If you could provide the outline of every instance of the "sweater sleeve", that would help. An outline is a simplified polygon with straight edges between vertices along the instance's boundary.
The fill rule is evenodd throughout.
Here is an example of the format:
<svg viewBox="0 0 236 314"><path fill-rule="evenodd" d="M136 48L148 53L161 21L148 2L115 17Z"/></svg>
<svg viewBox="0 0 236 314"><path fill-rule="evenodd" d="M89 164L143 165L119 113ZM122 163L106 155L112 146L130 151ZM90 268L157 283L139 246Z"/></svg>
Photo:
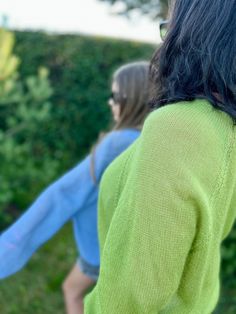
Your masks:
<svg viewBox="0 0 236 314"><path fill-rule="evenodd" d="M181 284L186 262L191 251L196 233L197 219L197 209L202 201L201 186L193 161L195 149L188 149L188 143L192 136L191 131L186 129L183 120L182 125L172 117L161 116L154 114L146 123L140 145L137 149L130 180L134 183L136 189L132 193L130 205L134 213L133 222L130 227L127 261L130 265L127 277L130 281L131 292L134 303L135 313L161 313L170 304L178 304L178 289ZM132 268L138 276L132 276Z"/></svg>
<svg viewBox="0 0 236 314"><path fill-rule="evenodd" d="M4 278L20 270L26 263L35 251L44 243L49 239L70 219L81 210L85 208L87 202L92 194L96 192L97 187L94 183L90 173L91 156L90 155L75 167L47 188L30 207L11 227L1 234L0 239L0 279ZM118 135L114 132L110 132L96 147L94 164L95 168L95 175L99 182L103 172L108 165L115 157L120 152L116 144Z"/></svg>
<svg viewBox="0 0 236 314"><path fill-rule="evenodd" d="M185 120L178 116L167 116L164 111L153 113L146 122L141 136L129 160L126 171L127 178L121 182L125 187L119 197L106 239L101 258L101 270L99 280L96 288L86 300L86 314L93 314L94 308L101 309L95 313L134 313L138 314L165 313L175 313L170 308L168 312L163 311L169 305L178 304L178 290L185 278L185 265L191 253L197 228L197 216L198 208L208 201L203 188L202 178L198 171L204 158L203 153L209 142L203 130L191 128L191 121ZM107 171L102 187L103 193L107 193L106 187L111 186L114 179ZM121 168L127 167L122 163ZM103 200L107 197L103 195Z"/></svg>

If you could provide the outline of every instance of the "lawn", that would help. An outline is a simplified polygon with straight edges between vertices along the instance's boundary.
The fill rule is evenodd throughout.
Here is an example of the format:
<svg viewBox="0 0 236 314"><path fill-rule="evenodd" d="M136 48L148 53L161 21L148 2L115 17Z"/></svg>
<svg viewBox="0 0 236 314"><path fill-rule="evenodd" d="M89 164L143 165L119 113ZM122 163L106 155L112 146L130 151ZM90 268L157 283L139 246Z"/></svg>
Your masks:
<svg viewBox="0 0 236 314"><path fill-rule="evenodd" d="M76 251L72 233L71 225L67 225L51 240L36 253L34 255L27 266L20 272L6 280L0 282L0 314L63 314L65 313L61 288L62 281L74 263L76 258Z"/></svg>
<svg viewBox="0 0 236 314"><path fill-rule="evenodd" d="M35 254L27 266L20 272L8 279L0 282L0 314L65 314L61 284L66 275L75 261L76 257L76 252L71 225L69 224L62 229L57 235ZM236 314L236 291L230 290L222 290L222 296L217 310L214 314Z"/></svg>

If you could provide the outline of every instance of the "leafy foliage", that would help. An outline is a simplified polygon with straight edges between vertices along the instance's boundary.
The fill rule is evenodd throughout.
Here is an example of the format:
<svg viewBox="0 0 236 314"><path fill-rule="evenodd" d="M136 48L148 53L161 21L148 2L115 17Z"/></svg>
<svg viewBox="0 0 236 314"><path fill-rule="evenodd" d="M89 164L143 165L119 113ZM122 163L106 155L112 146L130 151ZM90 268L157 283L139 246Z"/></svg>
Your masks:
<svg viewBox="0 0 236 314"><path fill-rule="evenodd" d="M121 41L96 37L87 37L71 35L47 35L42 33L16 32L16 44L14 50L18 57L12 53L14 41L12 35L10 40L11 44L5 43L8 48L0 48L0 69L11 69L7 71L0 70L0 173L0 228L9 223L13 213L18 215L20 210L25 209L41 190L45 186L55 178L72 166L87 153L101 130L106 130L110 122L110 115L108 106L106 105L110 92L109 82L114 69L127 62L140 59L150 59L155 47L135 42ZM226 286L235 286L236 252L235 246L236 240L235 233L236 225L222 248L223 257L222 278ZM45 65L50 71L50 81L46 69L39 66ZM0 47L4 47L1 34L0 39ZM7 51L5 60L1 49ZM9 66L6 60L16 60L8 62L15 65ZM2 65L4 59L6 66Z"/></svg>
<svg viewBox="0 0 236 314"><path fill-rule="evenodd" d="M150 45L145 45L140 43L121 41L96 37L87 37L71 35L47 35L42 33L16 32L16 51L22 60L21 73L23 77L30 75L35 72L39 64L44 64L50 69L50 79L54 89L54 93L52 97L53 106L52 110L53 114L53 120L49 127L47 134L41 135L45 137L45 143L50 146L53 150L57 159L61 160L62 172L86 154L101 130L106 130L110 122L110 111L107 105L107 101L110 94L110 81L113 70L122 64L132 60L143 59L149 59L154 51L154 47Z"/></svg>
<svg viewBox="0 0 236 314"><path fill-rule="evenodd" d="M224 282L224 283L227 287L231 287L236 288L236 284L235 280L236 276L236 221L234 225L234 226L230 233L230 235L225 241L222 247L222 254L223 258L222 265L222 278ZM235 303L236 305L236 301L235 299Z"/></svg>
<svg viewBox="0 0 236 314"><path fill-rule="evenodd" d="M159 18L165 18L167 17L168 9L168 0L99 0L105 2L106 2L112 5L118 4L122 3L124 5L124 9L119 12L121 14L128 15L129 17L129 13L135 10L145 15L147 15L154 19Z"/></svg>
<svg viewBox="0 0 236 314"><path fill-rule="evenodd" d="M0 156L1 160L0 169L0 226L4 226L9 223L13 213L27 206L41 189L57 176L81 158L88 150L91 144L96 138L100 130L105 130L109 123L109 113L106 103L109 92L109 81L112 72L117 66L132 60L149 58L154 50L154 46L97 38L89 38L78 36L50 36L40 33L31 33L17 32L15 51L19 57L15 56L12 52L14 45L14 36L7 32L0 30ZM24 271L0 285L1 310L5 313L33 312L62 313L63 304L60 289L61 283L75 257L75 250L71 245L68 230L59 235L43 249L35 255L32 261ZM235 302L236 238L236 225L222 247L223 259L222 268L223 290L221 301L216 313L234 314L236 310ZM45 276L42 276L42 263L47 260L49 266ZM52 271L50 265L57 265L59 270L56 275ZM29 291L28 286L28 282L37 282L36 286ZM44 68L40 68L41 64L47 66L50 70L50 82L48 75L48 71ZM44 296L50 294L50 299Z"/></svg>
<svg viewBox="0 0 236 314"><path fill-rule="evenodd" d="M42 147L44 144L42 140L38 138L38 131L40 127L48 122L51 114L51 104L49 100L52 94L52 90L48 78L48 72L46 68L39 68L38 74L21 79L17 72L20 61L12 52L14 44L14 38L13 34L2 29L0 32L0 57L0 150L0 180L1 184L0 203L0 225L5 224L10 217L2 208L8 209L8 214L13 208L15 203L22 198L24 200L28 199L29 190L33 190L33 187L36 182L44 182L45 175L43 171L46 171L48 177L52 177L57 163L41 156ZM44 157L46 157L46 153L44 150Z"/></svg>
<svg viewBox="0 0 236 314"><path fill-rule="evenodd" d="M30 203L44 187L66 170L71 167L88 152L101 130L106 130L110 122L110 111L107 105L107 99L110 93L109 81L114 68L128 61L146 58L149 59L154 50L153 46L132 42L121 42L117 40L67 35L47 35L42 33L20 32L15 32L16 44L14 48L14 36L8 32L3 32L5 40L4 49L6 57L0 59L0 69L12 69L5 72L1 71L0 92L0 156L1 160L0 171L0 229L7 225L22 210L28 207ZM50 75L46 68L41 68L41 64L50 69ZM0 40L4 41L0 35Z"/></svg>

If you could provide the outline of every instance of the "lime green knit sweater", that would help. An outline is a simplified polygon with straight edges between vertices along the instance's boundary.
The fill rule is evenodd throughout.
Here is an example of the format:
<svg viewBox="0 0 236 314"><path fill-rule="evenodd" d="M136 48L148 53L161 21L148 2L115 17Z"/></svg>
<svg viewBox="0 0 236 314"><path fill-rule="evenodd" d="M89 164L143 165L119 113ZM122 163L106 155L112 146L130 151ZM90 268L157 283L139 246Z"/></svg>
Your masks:
<svg viewBox="0 0 236 314"><path fill-rule="evenodd" d="M101 247L101 271L97 286L86 299L85 314L208 314L212 312L218 300L219 290L220 245L231 229L236 213L236 130L230 118L226 114L216 110L207 102L203 100L190 101L166 106L153 112L146 121L140 138L108 168L102 180L99 209L99 232Z"/></svg>

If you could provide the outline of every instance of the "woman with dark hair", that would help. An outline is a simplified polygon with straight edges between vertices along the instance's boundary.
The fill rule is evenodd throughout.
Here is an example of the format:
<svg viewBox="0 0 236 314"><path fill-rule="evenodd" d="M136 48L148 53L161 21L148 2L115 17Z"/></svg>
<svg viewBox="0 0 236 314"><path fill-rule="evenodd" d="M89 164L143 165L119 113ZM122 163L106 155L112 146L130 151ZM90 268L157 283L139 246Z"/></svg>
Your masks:
<svg viewBox="0 0 236 314"><path fill-rule="evenodd" d="M162 46L153 57L151 68L154 93L152 103L156 110L146 119L141 135L134 145L116 159L106 171L102 180L99 199L99 234L101 254L101 264L99 280L94 290L86 299L85 314L158 314L209 314L213 312L218 300L220 287L219 278L221 256L220 251L221 243L230 232L236 215L236 79L236 1L214 0L175 0L171 11L168 31Z"/></svg>
<svg viewBox="0 0 236 314"><path fill-rule="evenodd" d="M99 249L97 233L97 201L100 179L106 167L138 137L144 120L149 111L147 103L148 95L149 63L140 61L128 64L121 67L114 73L112 81L112 94L109 102L115 122L114 128L97 143L91 154L61 178L47 188L31 206L22 217L0 236L0 279L5 278L20 270L27 262L35 251L50 238L69 220L73 220L75 237L80 257L63 284L66 306L68 314L78 314L83 313L83 297L87 289L96 283L99 271Z"/></svg>

